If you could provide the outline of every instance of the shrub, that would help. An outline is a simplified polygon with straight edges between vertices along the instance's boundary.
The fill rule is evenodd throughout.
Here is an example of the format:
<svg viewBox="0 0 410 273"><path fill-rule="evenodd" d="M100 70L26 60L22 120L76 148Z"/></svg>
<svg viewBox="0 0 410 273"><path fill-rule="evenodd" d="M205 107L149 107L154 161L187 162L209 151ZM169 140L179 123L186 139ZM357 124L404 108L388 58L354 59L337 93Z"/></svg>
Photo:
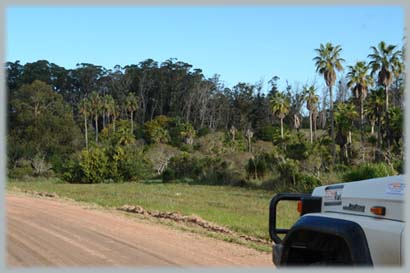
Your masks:
<svg viewBox="0 0 410 273"><path fill-rule="evenodd" d="M170 137L169 132L167 128L168 127L168 123L171 122L171 119L165 116L157 116L156 118L152 120L145 123L144 126L144 136L146 140L150 143L154 143L158 144L161 143L165 144L169 142L170 141Z"/></svg>
<svg viewBox="0 0 410 273"><path fill-rule="evenodd" d="M42 176L47 174L51 170L52 166L52 165L45 160L45 156L43 154L39 153L33 158L31 164L34 170L34 175L37 176Z"/></svg>
<svg viewBox="0 0 410 273"><path fill-rule="evenodd" d="M84 176L84 182L95 183L99 183L103 182L106 177L111 166L109 166L108 157L105 152L106 149L95 146L88 149L82 150L81 155L80 165L82 172Z"/></svg>
<svg viewBox="0 0 410 273"><path fill-rule="evenodd" d="M175 172L173 169L169 169L169 168L165 170L162 175L162 181L164 182L168 182L172 181L176 179Z"/></svg>
<svg viewBox="0 0 410 273"><path fill-rule="evenodd" d="M209 127L203 127L205 128L200 128L198 131L198 137L201 137L206 135L210 133L211 133L211 129L207 128Z"/></svg>
<svg viewBox="0 0 410 273"><path fill-rule="evenodd" d="M299 142L301 143L295 143L287 145L286 150L286 156L289 158L297 160L302 160L306 159L309 155L308 149L307 145L303 142Z"/></svg>
<svg viewBox="0 0 410 273"><path fill-rule="evenodd" d="M348 172L347 172L343 175L343 179L346 181L355 181L373 178L389 176L397 174L396 173L396 172L393 168L388 165L384 163L368 163L361 165Z"/></svg>
<svg viewBox="0 0 410 273"><path fill-rule="evenodd" d="M260 135L257 135L261 140L266 141L270 141L270 143L273 139L273 135L274 136L276 132L275 128L271 125L265 125L260 131Z"/></svg>
<svg viewBox="0 0 410 273"><path fill-rule="evenodd" d="M9 178L20 179L33 175L33 169L30 167L15 167L17 168L12 168L7 170L7 175Z"/></svg>
<svg viewBox="0 0 410 273"><path fill-rule="evenodd" d="M311 193L313 190L315 188L322 185L321 181L318 178L308 174L301 173L297 173L296 176L296 185L290 189L297 192L307 193Z"/></svg>
<svg viewBox="0 0 410 273"><path fill-rule="evenodd" d="M121 175L121 178L126 181L135 180L139 180L150 177L153 175L152 171L152 167L148 160L144 156L142 147L134 144L132 145L128 145L123 147L124 153L123 158L118 163L118 170Z"/></svg>
<svg viewBox="0 0 410 273"><path fill-rule="evenodd" d="M283 161L278 164L278 170L280 175L280 179L281 179L286 183L290 184L291 185L296 185L296 176L299 172L299 166L296 161L292 159L288 159Z"/></svg>
<svg viewBox="0 0 410 273"><path fill-rule="evenodd" d="M404 174L404 161L402 160L396 160L393 164L394 167L397 172L397 173L402 174Z"/></svg>
<svg viewBox="0 0 410 273"><path fill-rule="evenodd" d="M78 153L74 154L73 154L66 162L63 167L62 179L68 182L75 183L79 183L83 182L84 178L84 176L82 168L80 165L81 156L81 152Z"/></svg>
<svg viewBox="0 0 410 273"><path fill-rule="evenodd" d="M267 173L268 170L266 161L264 156L259 155L253 158L249 159L246 168L248 178L251 177L254 179L263 179Z"/></svg>
<svg viewBox="0 0 410 273"><path fill-rule="evenodd" d="M149 161L153 169L157 175L162 175L163 172L167 167L171 158L179 154L180 152L177 148L164 144L154 144L156 145L151 145L147 151L145 152L145 156Z"/></svg>

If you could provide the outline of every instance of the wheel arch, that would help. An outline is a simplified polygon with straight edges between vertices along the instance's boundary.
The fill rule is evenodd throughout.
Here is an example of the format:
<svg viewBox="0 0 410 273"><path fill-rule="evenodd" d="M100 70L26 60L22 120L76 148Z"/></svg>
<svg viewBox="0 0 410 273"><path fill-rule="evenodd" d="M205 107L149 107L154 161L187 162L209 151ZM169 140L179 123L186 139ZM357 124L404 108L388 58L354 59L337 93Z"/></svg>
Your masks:
<svg viewBox="0 0 410 273"><path fill-rule="evenodd" d="M306 249L319 247L323 240L329 240L329 238L334 238L333 242L327 243L327 246L331 246L332 243L340 245L341 249L346 249L349 261L353 265L372 266L373 264L365 233L359 224L351 221L326 217L305 215L298 220L293 226L284 239L282 243L281 259L280 264L288 264L292 258L292 249L299 246L306 247Z"/></svg>

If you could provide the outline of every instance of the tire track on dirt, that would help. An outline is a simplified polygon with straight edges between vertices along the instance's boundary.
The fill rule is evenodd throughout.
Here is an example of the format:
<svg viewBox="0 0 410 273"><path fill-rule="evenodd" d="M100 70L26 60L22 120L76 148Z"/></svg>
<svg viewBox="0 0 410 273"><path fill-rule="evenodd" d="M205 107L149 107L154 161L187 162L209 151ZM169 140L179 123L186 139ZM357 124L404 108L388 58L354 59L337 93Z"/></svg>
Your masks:
<svg viewBox="0 0 410 273"><path fill-rule="evenodd" d="M123 215L84 208L74 204L53 199L8 195L6 199L7 219L8 226L7 245L8 254L7 260L10 265L29 266L33 265L84 266L133 266L137 265L176 266L227 266L244 265L271 266L270 255L238 245L194 234L168 228L164 226L152 223L140 222L136 219L130 219Z"/></svg>

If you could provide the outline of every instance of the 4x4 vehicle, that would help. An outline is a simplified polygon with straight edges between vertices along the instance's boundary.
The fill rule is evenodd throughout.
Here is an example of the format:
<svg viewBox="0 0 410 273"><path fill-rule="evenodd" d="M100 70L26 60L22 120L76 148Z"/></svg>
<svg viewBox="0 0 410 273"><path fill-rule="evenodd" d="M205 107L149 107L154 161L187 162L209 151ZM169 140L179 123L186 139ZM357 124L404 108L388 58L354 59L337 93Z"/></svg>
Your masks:
<svg viewBox="0 0 410 273"><path fill-rule="evenodd" d="M269 227L270 238L275 242L273 246L273 262L277 266L326 265L373 266L398 266L403 265L404 253L404 231L405 225L404 212L404 193L405 185L404 176L393 176L388 177L316 187L311 194L280 193L273 197L270 204ZM298 201L298 210L301 216L290 229L277 228L277 205L284 200Z"/></svg>

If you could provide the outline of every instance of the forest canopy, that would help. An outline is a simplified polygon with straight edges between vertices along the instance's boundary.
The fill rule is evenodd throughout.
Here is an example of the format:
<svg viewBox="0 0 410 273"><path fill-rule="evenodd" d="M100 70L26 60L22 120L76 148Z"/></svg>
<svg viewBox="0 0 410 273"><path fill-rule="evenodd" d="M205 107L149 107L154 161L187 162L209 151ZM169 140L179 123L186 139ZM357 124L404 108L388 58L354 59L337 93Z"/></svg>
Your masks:
<svg viewBox="0 0 410 273"><path fill-rule="evenodd" d="M45 60L22 64L18 61L6 63L8 98L8 173L9 177L38 176L56 176L73 183L91 183L133 181L156 178L165 182L180 180L202 183L281 188L307 192L317 185L335 182L341 179L356 179L402 173L403 165L404 49L381 42L368 50L370 54L355 64L344 64L342 47L331 43L321 44L312 55L312 61L326 85L324 94L319 94L319 85L315 83L288 85L283 91L278 89L279 76L274 75L268 84L239 82L232 87L225 87L218 74L207 79L201 69L195 68L190 64L171 58L161 63L149 59L122 67L118 65L111 69L88 63L81 63L71 70Z"/></svg>

